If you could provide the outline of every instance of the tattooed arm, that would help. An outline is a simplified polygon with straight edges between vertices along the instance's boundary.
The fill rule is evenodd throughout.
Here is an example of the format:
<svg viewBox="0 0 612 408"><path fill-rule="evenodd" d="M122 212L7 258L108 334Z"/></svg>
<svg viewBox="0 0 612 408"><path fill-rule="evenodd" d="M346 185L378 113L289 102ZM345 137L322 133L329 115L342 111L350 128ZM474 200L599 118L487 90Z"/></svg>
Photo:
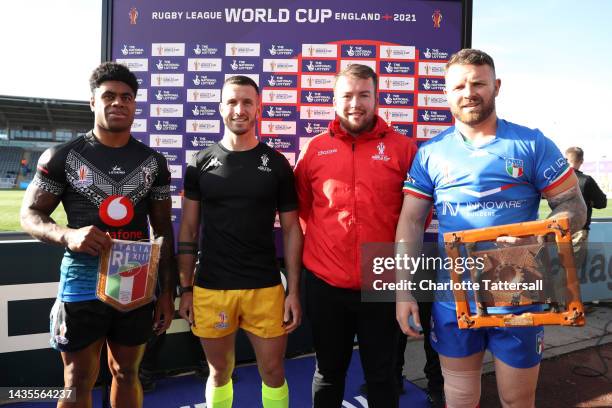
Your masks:
<svg viewBox="0 0 612 408"><path fill-rule="evenodd" d="M572 233L577 231L583 229L586 222L587 210L584 200L580 191L576 175L574 173L559 185L550 190L546 191L544 194L552 211L548 218L557 218L567 216L570 221L570 228Z"/></svg>
<svg viewBox="0 0 612 408"><path fill-rule="evenodd" d="M89 226L78 229L73 229L56 224L50 215L60 203L60 197L37 187L34 182L29 184L23 199L20 214L21 228L33 237L43 242L65 246L74 252L84 252L94 256L98 255L104 250L110 248L112 242L109 236L95 226Z"/></svg>

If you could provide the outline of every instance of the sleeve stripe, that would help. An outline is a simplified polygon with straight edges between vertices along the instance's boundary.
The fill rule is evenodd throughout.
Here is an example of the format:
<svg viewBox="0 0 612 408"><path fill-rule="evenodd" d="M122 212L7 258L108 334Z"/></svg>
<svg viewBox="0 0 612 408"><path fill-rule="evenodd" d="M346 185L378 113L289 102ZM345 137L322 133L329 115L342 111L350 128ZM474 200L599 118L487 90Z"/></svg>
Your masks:
<svg viewBox="0 0 612 408"><path fill-rule="evenodd" d="M545 192L556 187L564 181L574 173L572 167L568 166L566 170L550 184L548 186L541 190L541 192Z"/></svg>
<svg viewBox="0 0 612 408"><path fill-rule="evenodd" d="M432 195L428 195L412 187L407 187L406 185L403 189L404 194L409 194L418 198L427 200L432 201L433 201Z"/></svg>

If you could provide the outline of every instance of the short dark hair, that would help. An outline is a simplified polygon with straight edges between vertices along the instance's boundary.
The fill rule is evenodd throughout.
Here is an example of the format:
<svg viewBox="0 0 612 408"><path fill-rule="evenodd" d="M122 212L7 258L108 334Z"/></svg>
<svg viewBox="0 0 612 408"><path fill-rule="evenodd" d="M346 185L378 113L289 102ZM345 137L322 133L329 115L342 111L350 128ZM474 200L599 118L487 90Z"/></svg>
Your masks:
<svg viewBox="0 0 612 408"><path fill-rule="evenodd" d="M471 49L467 48L459 51L451 56L445 67L446 71L453 65L459 64L460 65L487 65L491 67L495 74L495 67L494 62L491 56L484 52L480 50L476 49Z"/></svg>
<svg viewBox="0 0 612 408"><path fill-rule="evenodd" d="M377 89L378 83L378 77L375 71L370 67L366 65L360 64L351 64L335 75L334 89L337 82L340 77L346 77L363 79L367 79L372 78L375 90Z"/></svg>
<svg viewBox="0 0 612 408"><path fill-rule="evenodd" d="M575 147L570 147L565 151L565 155L568 159L569 160L575 163L582 162L583 162L584 158L584 151L580 147L574 146Z"/></svg>
<svg viewBox="0 0 612 408"><path fill-rule="evenodd" d="M96 88L99 88L102 83L108 81L119 81L128 85L136 96L138 89L138 82L136 76L131 72L127 66L111 61L107 62L104 62L97 67L92 73L89 80L91 92L94 93Z"/></svg>
<svg viewBox="0 0 612 408"><path fill-rule="evenodd" d="M255 89L257 95L261 94L260 93L259 88L255 81L251 78L247 76L241 75L232 76L227 78L224 82L223 88L227 85L231 85L250 86Z"/></svg>

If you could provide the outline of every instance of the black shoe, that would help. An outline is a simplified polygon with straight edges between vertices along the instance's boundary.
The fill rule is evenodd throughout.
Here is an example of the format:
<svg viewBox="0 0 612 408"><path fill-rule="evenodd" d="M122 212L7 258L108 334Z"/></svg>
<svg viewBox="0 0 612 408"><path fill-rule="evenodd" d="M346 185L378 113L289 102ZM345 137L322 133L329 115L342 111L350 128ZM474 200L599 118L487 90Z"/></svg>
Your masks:
<svg viewBox="0 0 612 408"><path fill-rule="evenodd" d="M427 393L427 397L430 404L431 408L445 408L445 398L443 390L429 390Z"/></svg>

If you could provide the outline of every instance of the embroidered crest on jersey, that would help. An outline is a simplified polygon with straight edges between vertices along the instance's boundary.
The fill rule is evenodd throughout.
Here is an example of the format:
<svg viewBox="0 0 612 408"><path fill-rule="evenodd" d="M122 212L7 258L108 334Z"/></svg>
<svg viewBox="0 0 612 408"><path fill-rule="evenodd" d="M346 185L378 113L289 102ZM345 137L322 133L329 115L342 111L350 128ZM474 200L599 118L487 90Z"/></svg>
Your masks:
<svg viewBox="0 0 612 408"><path fill-rule="evenodd" d="M78 180L75 181L79 186L84 187L89 187L93 182L91 170L87 167L87 166L83 165L79 167L78 172Z"/></svg>
<svg viewBox="0 0 612 408"><path fill-rule="evenodd" d="M261 158L261 161L262 165L258 167L259 170L267 172L271 172L271 170L268 166L269 160L269 158L267 154L263 154L260 158Z"/></svg>
<svg viewBox="0 0 612 408"><path fill-rule="evenodd" d="M523 166L523 160L510 158L506 160L506 171L511 177L518 178L522 176L524 167Z"/></svg>
<svg viewBox="0 0 612 408"><path fill-rule="evenodd" d="M378 154L371 156L373 160L382 161L386 161L390 160L390 157L385 154L385 151L386 147L384 143L385 142L381 142L376 146Z"/></svg>
<svg viewBox="0 0 612 408"><path fill-rule="evenodd" d="M112 196L122 196L127 198L135 205L151 191L154 179L153 175L159 173L158 164L154 156L150 156L132 171L120 180L116 181L97 168L79 154L71 150L66 159L65 168L66 178L69 184L78 192L99 208L106 199ZM82 170L85 166L88 170L87 178L91 179L91 184L81 182Z"/></svg>

